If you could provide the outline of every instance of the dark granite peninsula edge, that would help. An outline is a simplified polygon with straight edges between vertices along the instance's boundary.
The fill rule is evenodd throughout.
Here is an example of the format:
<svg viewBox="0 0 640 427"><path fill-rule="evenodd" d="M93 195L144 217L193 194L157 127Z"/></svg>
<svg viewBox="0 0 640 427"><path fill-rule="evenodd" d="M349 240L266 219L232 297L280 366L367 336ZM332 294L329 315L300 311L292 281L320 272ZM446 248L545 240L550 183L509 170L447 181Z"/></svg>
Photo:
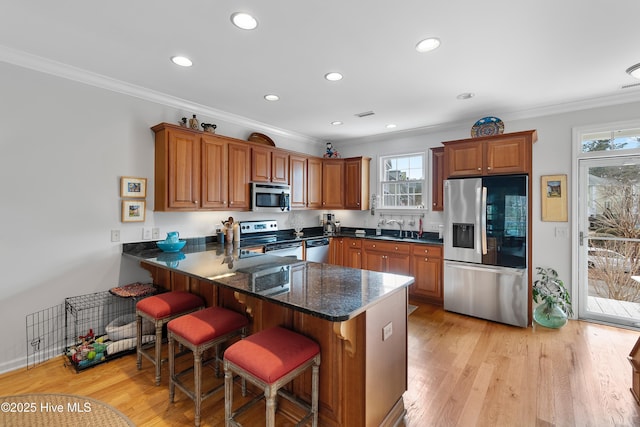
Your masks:
<svg viewBox="0 0 640 427"><path fill-rule="evenodd" d="M319 343L321 350L319 416L321 426L394 426L401 422L405 413L403 394L407 389L407 288L413 281L412 277L349 268L268 255L238 259L224 251L212 250L186 254L162 254L156 258L138 258L142 267L150 272L156 284L170 290L185 290L203 296L208 306L217 305L247 313L251 320L252 333L277 325L283 326L307 335ZM310 397L310 376L304 375L290 384L292 392L308 402ZM279 410L297 417L302 415L300 409L285 399L279 399Z"/></svg>

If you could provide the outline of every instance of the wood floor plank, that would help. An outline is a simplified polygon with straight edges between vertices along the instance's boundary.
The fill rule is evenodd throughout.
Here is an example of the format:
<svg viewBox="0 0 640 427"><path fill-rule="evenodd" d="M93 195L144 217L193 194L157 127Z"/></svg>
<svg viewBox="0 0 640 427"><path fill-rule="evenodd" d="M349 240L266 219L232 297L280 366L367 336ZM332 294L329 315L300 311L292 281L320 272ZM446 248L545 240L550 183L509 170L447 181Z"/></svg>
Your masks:
<svg viewBox="0 0 640 427"><path fill-rule="evenodd" d="M640 407L631 394L631 366L626 359L640 334L634 331L578 321L571 321L559 331L536 326L524 329L495 323L447 312L436 306L415 303L419 308L409 317L408 334L408 391L403 395L407 412L403 425L411 427L448 426L472 427L517 426L555 427L560 426L640 426ZM163 367L162 384L156 388L152 366L145 360L142 371L136 370L135 355L129 355L78 373L64 365L64 357L56 358L29 370L23 369L0 375L0 395L32 393L68 393L92 397L116 407L140 427L165 427L193 424L193 403L177 390L175 403L168 403L167 368ZM224 425L224 397L216 395L202 403L202 423L203 427ZM245 422L246 427L264 425L262 408L257 406ZM290 421L279 417L278 426L293 425Z"/></svg>

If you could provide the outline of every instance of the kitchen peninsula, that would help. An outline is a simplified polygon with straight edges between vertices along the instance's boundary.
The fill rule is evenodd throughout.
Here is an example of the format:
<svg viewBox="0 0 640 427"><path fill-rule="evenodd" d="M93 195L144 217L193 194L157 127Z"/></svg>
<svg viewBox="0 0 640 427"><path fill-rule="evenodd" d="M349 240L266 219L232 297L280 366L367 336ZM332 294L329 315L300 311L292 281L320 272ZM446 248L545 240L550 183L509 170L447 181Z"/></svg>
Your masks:
<svg viewBox="0 0 640 427"><path fill-rule="evenodd" d="M191 253L161 254L154 258L139 258L142 267L150 272L155 283L169 290L186 290L202 296L209 306L218 305L247 313L252 321L252 333L277 325L282 325L311 337L320 344L321 350L319 417L322 426L393 426L404 417L405 409L402 395L407 388L407 288L413 281L412 277L303 261L292 258L261 255L241 258L229 248L219 246L215 249ZM303 375L291 384L292 391L308 401L310 393L310 375ZM279 410L297 415L298 408L281 399Z"/></svg>

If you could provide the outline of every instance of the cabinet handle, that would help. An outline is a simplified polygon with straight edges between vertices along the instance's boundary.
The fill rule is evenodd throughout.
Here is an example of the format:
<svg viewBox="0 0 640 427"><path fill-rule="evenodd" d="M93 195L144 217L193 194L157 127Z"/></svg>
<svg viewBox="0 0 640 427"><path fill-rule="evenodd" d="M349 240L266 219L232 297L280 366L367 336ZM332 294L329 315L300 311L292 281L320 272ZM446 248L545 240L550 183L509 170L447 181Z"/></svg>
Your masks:
<svg viewBox="0 0 640 427"><path fill-rule="evenodd" d="M377 245L373 244L372 247L375 248L376 246Z"/></svg>
<svg viewBox="0 0 640 427"><path fill-rule="evenodd" d="M396 245L395 248L396 252L398 249L398 247Z"/></svg>
<svg viewBox="0 0 640 427"><path fill-rule="evenodd" d="M358 201L357 206L360 206L360 203Z"/></svg>
<svg viewBox="0 0 640 427"><path fill-rule="evenodd" d="M480 167L478 167L477 170L480 171L483 169Z"/></svg>
<svg viewBox="0 0 640 427"><path fill-rule="evenodd" d="M428 253L428 249L425 249L424 252L426 255Z"/></svg>
<svg viewBox="0 0 640 427"><path fill-rule="evenodd" d="M492 168L493 167L489 166L488 165L487 170L491 170Z"/></svg>
<svg viewBox="0 0 640 427"><path fill-rule="evenodd" d="M198 200L194 200L196 201L193 201L194 204L198 204Z"/></svg>

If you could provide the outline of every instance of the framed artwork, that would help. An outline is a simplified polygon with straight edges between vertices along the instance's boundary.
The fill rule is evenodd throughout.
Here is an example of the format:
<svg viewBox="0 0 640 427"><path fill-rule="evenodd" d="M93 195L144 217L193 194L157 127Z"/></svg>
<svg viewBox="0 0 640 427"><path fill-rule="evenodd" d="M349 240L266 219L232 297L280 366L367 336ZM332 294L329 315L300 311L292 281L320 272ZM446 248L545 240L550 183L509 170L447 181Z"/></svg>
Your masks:
<svg viewBox="0 0 640 427"><path fill-rule="evenodd" d="M143 200L122 200L122 222L144 222L145 218L146 202Z"/></svg>
<svg viewBox="0 0 640 427"><path fill-rule="evenodd" d="M542 221L557 222L568 222L567 189L567 175L547 175L541 177L541 207Z"/></svg>
<svg viewBox="0 0 640 427"><path fill-rule="evenodd" d="M121 197L126 198L146 198L147 184L147 178L130 177L126 177L122 176L121 179Z"/></svg>

